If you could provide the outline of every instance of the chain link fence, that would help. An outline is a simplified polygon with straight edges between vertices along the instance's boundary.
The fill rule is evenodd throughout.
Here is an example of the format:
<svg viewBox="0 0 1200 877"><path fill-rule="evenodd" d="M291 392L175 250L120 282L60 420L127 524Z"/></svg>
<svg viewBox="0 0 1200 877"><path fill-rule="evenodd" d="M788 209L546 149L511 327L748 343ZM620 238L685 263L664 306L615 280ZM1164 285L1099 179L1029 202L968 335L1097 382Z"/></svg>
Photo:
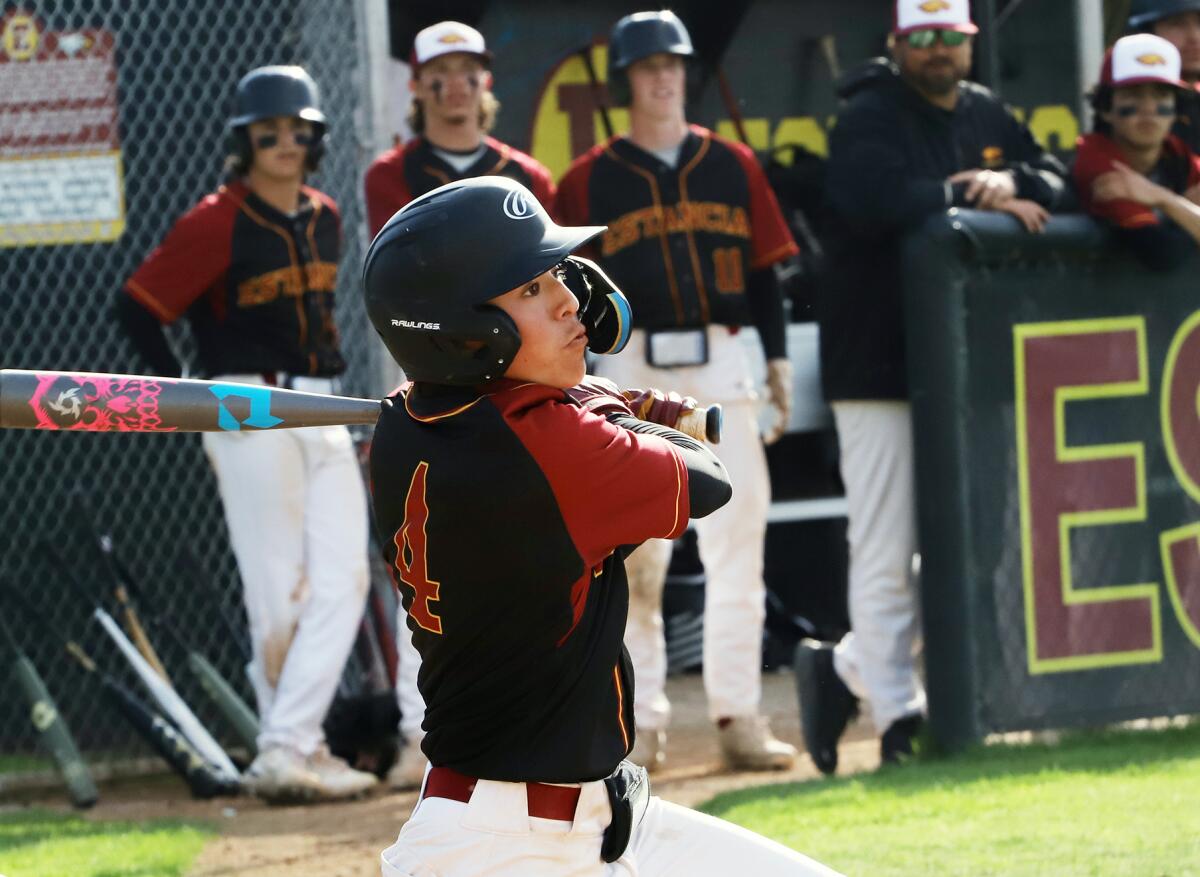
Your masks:
<svg viewBox="0 0 1200 877"><path fill-rule="evenodd" d="M282 0L270 3L215 0L35 0L0 6L0 366L128 372L141 369L112 314L114 299L126 279L184 211L220 184L235 82L247 71L263 64L301 64L317 80L329 125L327 153L311 184L330 194L341 206L345 236L339 279L337 315L348 366L343 393L380 396L380 351L360 303L358 271L366 242L360 180L370 158L362 48L355 0ZM71 575L96 594L111 594L93 546L69 514L75 494L87 495L100 529L110 531L118 555L145 592L144 604L172 619L252 705L253 697L244 672L244 623L238 578L216 487L197 435L53 434L0 430L1 578L24 593L58 631L75 639L136 689L86 607L66 583ZM150 754L98 698L96 688L53 642L2 606L88 758L103 760ZM0 752L19 758L37 751L26 704L12 696L0 699ZM168 640L158 643L184 697L225 743L225 728L184 669L185 655ZM173 326L169 335L181 355L192 353L187 330Z"/></svg>

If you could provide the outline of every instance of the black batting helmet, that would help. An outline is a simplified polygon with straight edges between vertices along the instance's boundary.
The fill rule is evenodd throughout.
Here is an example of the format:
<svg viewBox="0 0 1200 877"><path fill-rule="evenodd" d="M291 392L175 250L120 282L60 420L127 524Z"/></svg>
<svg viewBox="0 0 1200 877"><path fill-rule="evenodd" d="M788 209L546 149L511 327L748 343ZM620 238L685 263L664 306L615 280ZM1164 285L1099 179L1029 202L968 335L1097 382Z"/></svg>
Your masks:
<svg viewBox="0 0 1200 877"><path fill-rule="evenodd" d="M505 177L483 176L446 184L413 201L392 216L371 243L365 259L363 277L366 308L374 326L390 352L410 380L456 385L480 384L502 377L520 347L521 339L515 323L504 311L486 302L535 279L604 231L604 227L559 227L531 193L518 183Z"/></svg>
<svg viewBox="0 0 1200 877"><path fill-rule="evenodd" d="M1150 28L1154 22L1166 17L1190 11L1200 11L1200 0L1132 0L1130 7L1128 22L1128 29L1132 31L1144 30Z"/></svg>
<svg viewBox="0 0 1200 877"><path fill-rule="evenodd" d="M612 103L621 106L628 105L631 99L626 70L634 62L658 53L666 53L688 57L695 55L690 36L685 26L674 12L664 10L633 13L620 19L611 32L608 51L607 86Z"/></svg>
<svg viewBox="0 0 1200 877"><path fill-rule="evenodd" d="M323 151L323 140L327 125L327 118L320 109L319 88L303 67L274 65L256 68L242 77L237 86L234 112L228 122L235 159L247 170L251 162L251 145L246 130L250 123L276 117L296 117L311 122L314 129L314 142L308 145L307 161L309 170L315 170Z"/></svg>

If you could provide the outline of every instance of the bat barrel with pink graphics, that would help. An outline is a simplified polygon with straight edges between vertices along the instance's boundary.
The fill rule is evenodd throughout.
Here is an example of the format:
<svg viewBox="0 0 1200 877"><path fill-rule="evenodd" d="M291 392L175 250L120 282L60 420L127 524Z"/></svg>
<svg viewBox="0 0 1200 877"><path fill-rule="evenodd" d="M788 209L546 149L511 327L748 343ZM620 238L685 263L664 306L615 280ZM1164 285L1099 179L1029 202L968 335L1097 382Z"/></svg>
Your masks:
<svg viewBox="0 0 1200 877"><path fill-rule="evenodd" d="M259 385L146 376L76 372L0 369L0 428L103 432L167 432L244 431L374 423L380 412L380 400L323 395Z"/></svg>

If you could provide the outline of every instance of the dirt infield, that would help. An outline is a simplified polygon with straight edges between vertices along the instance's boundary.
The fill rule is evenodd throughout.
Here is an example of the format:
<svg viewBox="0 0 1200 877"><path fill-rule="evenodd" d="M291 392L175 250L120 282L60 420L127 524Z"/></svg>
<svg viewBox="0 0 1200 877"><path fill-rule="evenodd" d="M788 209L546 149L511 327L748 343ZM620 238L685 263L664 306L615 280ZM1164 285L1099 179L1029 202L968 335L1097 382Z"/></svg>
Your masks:
<svg viewBox="0 0 1200 877"><path fill-rule="evenodd" d="M359 802L301 807L270 807L250 798L195 801L188 798L184 786L169 776L154 780L115 784L102 790L102 800L87 817L104 820L183 819L210 823L220 835L205 848L187 877L378 877L378 852L391 843L415 801L414 794L379 793ZM651 780L654 792L666 799L693 806L723 791L752 785L811 779L818 775L806 756L793 771L765 774L725 772L721 766L715 738L707 719L700 677L690 675L669 679L668 688L675 712L668 740L668 765ZM764 697L776 734L800 746L799 713L790 672L765 676ZM844 772L872 769L878 762L878 745L868 728L858 725L848 732L841 751ZM62 806L62 801L46 800L35 803Z"/></svg>

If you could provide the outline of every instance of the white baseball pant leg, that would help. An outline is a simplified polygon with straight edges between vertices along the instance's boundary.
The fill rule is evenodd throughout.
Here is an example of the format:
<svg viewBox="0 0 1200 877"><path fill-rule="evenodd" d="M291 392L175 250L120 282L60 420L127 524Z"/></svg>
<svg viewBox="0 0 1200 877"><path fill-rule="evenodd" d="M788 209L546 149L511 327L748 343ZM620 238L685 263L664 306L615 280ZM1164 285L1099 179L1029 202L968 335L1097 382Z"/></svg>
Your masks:
<svg viewBox="0 0 1200 877"><path fill-rule="evenodd" d="M232 544L242 578L253 653L248 672L255 688L261 725L259 749L283 744L309 755L324 739L322 724L335 692L362 616L368 582L366 497L349 432L343 426L256 432L204 433L203 444L216 473Z"/></svg>
<svg viewBox="0 0 1200 877"><path fill-rule="evenodd" d="M623 388L654 388L693 396L703 405L719 402L725 407L722 442L713 448L728 470L733 484L733 498L726 506L695 524L706 580L704 630L704 679L711 719L757 714L761 699L762 636L765 619L765 583L763 577L763 554L770 489L766 460L756 419L757 399L749 360L742 342L722 326L708 327L709 362L699 366L659 369L645 363L646 333L635 329L627 349L618 356L597 358L595 371ZM625 561L630 580L630 607L625 640L636 671L635 720L640 728L663 728L670 713L665 693L666 654L661 612L663 586L670 554L647 542Z"/></svg>
<svg viewBox="0 0 1200 877"><path fill-rule="evenodd" d="M396 615L396 638L398 661L395 690L401 715L398 729L407 744L418 742L424 737L423 722L425 711L425 703L418 687L417 682L421 661L420 655L412 642L412 632L407 623L407 613L398 601Z"/></svg>
<svg viewBox="0 0 1200 877"><path fill-rule="evenodd" d="M623 857L606 865L599 857L603 833L612 816L603 781L580 784L581 792L573 822L529 817L525 784L479 780L468 804L432 797L419 802L393 845L381 853L382 877L655 877L726 877L731 873L760 877L839 877L834 871L790 849L740 827L652 796Z"/></svg>
<svg viewBox="0 0 1200 877"><path fill-rule="evenodd" d="M921 630L916 586L911 573L916 544L915 517L915 484L911 408L906 401L836 401L832 403L839 435L841 468L848 506L849 575L848 596L851 631L834 650L835 669L853 693L868 703L876 730L882 734L896 718L925 711L925 693L915 665Z"/></svg>

